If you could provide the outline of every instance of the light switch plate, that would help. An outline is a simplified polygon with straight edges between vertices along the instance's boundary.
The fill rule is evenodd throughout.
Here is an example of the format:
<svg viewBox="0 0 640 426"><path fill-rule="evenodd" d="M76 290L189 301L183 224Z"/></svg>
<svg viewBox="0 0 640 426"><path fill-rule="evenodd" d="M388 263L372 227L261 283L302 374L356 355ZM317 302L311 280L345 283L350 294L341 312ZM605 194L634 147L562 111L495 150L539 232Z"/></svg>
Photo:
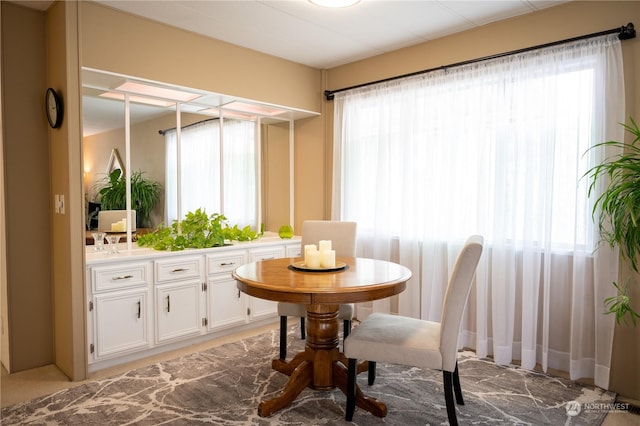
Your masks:
<svg viewBox="0 0 640 426"><path fill-rule="evenodd" d="M54 201L54 207L55 213L61 214L65 214L65 206L64 195L62 194L55 194Z"/></svg>

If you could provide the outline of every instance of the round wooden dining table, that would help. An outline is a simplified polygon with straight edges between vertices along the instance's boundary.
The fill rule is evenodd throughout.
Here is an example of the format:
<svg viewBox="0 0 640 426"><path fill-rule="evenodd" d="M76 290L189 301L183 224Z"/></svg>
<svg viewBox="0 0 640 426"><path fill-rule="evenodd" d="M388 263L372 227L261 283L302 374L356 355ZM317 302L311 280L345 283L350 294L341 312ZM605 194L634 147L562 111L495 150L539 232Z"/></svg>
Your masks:
<svg viewBox="0 0 640 426"><path fill-rule="evenodd" d="M317 390L331 390L337 387L346 393L347 383L347 359L339 349L339 328L338 313L340 304L372 301L392 296L403 292L412 273L408 268L392 262L363 258L337 258L334 270L306 270L300 258L280 258L249 263L238 267L232 274L237 281L238 289L251 296L274 301L305 304L307 312L305 350L299 353L289 361L277 358L272 361L272 369L290 376L282 392L274 398L262 401L258 408L258 415L265 417L289 405L307 387ZM366 397L358 387L356 393L356 405L379 417L386 417L387 409L385 404L373 398ZM358 372L367 371L367 365L365 361L358 366Z"/></svg>

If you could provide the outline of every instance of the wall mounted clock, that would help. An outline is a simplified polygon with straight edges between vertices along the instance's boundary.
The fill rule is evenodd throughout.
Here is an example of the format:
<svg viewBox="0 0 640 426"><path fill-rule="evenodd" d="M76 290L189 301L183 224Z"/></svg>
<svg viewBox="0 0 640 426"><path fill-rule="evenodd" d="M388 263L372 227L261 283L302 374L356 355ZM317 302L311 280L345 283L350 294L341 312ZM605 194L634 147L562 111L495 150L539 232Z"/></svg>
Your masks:
<svg viewBox="0 0 640 426"><path fill-rule="evenodd" d="M46 92L45 101L46 113L49 124L52 128L57 128L61 126L63 115L63 109L62 102L60 97L54 89L48 88Z"/></svg>

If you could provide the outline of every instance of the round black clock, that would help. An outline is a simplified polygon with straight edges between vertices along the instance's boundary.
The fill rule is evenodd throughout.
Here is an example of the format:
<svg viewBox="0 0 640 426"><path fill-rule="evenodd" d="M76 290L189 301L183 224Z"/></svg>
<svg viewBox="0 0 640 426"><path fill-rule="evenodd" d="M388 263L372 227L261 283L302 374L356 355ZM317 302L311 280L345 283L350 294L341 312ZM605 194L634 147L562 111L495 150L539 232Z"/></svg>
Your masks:
<svg viewBox="0 0 640 426"><path fill-rule="evenodd" d="M55 90L49 87L46 92L45 103L46 113L49 124L52 128L57 128L61 126L63 115L63 109L62 102L59 96Z"/></svg>

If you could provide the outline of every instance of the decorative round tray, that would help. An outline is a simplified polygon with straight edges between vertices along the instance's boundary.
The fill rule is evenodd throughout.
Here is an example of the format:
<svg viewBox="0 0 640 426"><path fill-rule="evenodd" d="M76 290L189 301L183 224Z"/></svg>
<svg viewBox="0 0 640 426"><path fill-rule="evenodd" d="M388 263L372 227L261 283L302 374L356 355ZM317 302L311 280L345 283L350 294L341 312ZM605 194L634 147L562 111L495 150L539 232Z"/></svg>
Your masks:
<svg viewBox="0 0 640 426"><path fill-rule="evenodd" d="M332 268L313 268L307 267L304 261L300 261L292 263L289 267L294 270L309 272L326 272L339 271L348 268L348 265L344 262L340 261L336 261L336 266Z"/></svg>

